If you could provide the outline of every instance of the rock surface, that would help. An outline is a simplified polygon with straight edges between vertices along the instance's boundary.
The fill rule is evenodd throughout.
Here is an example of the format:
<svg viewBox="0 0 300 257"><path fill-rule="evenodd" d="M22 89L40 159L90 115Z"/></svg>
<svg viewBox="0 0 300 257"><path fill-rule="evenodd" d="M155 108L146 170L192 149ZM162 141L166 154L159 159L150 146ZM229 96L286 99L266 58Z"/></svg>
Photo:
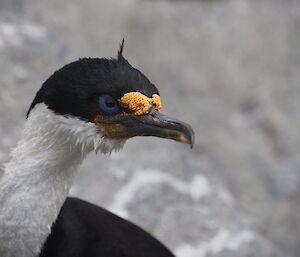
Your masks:
<svg viewBox="0 0 300 257"><path fill-rule="evenodd" d="M164 106L164 112L182 119L192 124L196 133L196 144L192 152L184 145L152 138L137 138L129 141L122 152L107 156L90 156L85 162L71 193L105 207L135 222L157 236L180 257L247 257L251 256L268 257L300 257L300 139L299 135L300 121L298 107L300 110L300 2L296 0L197 0L191 1L133 0L113 1L95 0L50 0L1 0L0 8L0 163L7 161L9 150L18 140L26 112L35 93L42 83L52 72L68 62L82 56L115 56L119 44L123 36L126 40L125 55L134 65L142 70L160 89Z"/></svg>

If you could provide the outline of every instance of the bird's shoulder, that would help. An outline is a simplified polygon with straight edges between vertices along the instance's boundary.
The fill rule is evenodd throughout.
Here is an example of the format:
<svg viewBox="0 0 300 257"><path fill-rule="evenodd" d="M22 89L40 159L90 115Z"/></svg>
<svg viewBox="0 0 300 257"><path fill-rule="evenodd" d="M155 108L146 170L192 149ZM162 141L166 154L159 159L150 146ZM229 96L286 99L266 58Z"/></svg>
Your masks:
<svg viewBox="0 0 300 257"><path fill-rule="evenodd" d="M52 231L45 244L40 257L58 257L62 256L67 257L81 257L85 256L110 257L174 257L174 255L161 243L149 234L134 224L117 216L102 208L79 199L68 197L59 215L57 220L53 226Z"/></svg>

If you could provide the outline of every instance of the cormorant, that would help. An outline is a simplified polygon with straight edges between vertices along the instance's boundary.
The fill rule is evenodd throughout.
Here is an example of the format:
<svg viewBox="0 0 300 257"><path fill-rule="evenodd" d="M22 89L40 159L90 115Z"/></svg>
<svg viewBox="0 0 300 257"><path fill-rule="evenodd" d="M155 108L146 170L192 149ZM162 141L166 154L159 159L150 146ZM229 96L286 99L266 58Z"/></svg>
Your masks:
<svg viewBox="0 0 300 257"><path fill-rule="evenodd" d="M102 208L81 200L67 197L68 193L78 169L85 156L92 151L107 153L121 149L127 139L136 136L155 136L174 140L193 145L194 135L192 128L187 124L164 115L160 112L161 102L158 90L141 71L131 66L122 54L124 39L116 58L109 59L101 58L84 58L66 65L57 71L44 82L33 101L27 114L27 120L20 140L12 152L10 161L5 165L0 181L0 257L7 257L160 257L170 257L174 256L163 244L140 228Z"/></svg>

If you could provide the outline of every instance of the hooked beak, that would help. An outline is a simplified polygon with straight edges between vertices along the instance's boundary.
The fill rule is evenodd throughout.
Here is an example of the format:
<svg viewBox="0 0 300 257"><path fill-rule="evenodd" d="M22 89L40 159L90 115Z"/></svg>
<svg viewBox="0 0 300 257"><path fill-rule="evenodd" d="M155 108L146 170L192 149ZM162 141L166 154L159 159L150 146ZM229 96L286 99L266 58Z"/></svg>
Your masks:
<svg viewBox="0 0 300 257"><path fill-rule="evenodd" d="M120 115L107 119L103 119L97 124L104 129L105 137L112 138L125 139L137 136L153 136L162 138L171 139L185 144L189 144L192 148L194 144L194 132L192 128L189 124L185 123L167 116L152 108L148 114L139 116L135 115Z"/></svg>

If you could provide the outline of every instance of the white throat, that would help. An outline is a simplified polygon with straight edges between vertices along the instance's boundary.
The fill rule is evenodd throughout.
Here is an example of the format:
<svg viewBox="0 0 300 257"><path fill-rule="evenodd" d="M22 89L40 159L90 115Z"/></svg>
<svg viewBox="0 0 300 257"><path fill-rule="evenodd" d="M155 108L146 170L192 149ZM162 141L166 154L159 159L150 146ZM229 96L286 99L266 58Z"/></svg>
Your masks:
<svg viewBox="0 0 300 257"><path fill-rule="evenodd" d="M103 138L100 130L92 123L86 122L73 117L65 117L61 115L56 115L43 104L38 104L31 112L24 129L21 140L11 154L11 159L5 166L4 174L0 179L0 257L35 257L39 255L42 246L50 232L51 226L57 217L76 175L79 166L87 153L93 150L107 153L122 148L124 141Z"/></svg>

